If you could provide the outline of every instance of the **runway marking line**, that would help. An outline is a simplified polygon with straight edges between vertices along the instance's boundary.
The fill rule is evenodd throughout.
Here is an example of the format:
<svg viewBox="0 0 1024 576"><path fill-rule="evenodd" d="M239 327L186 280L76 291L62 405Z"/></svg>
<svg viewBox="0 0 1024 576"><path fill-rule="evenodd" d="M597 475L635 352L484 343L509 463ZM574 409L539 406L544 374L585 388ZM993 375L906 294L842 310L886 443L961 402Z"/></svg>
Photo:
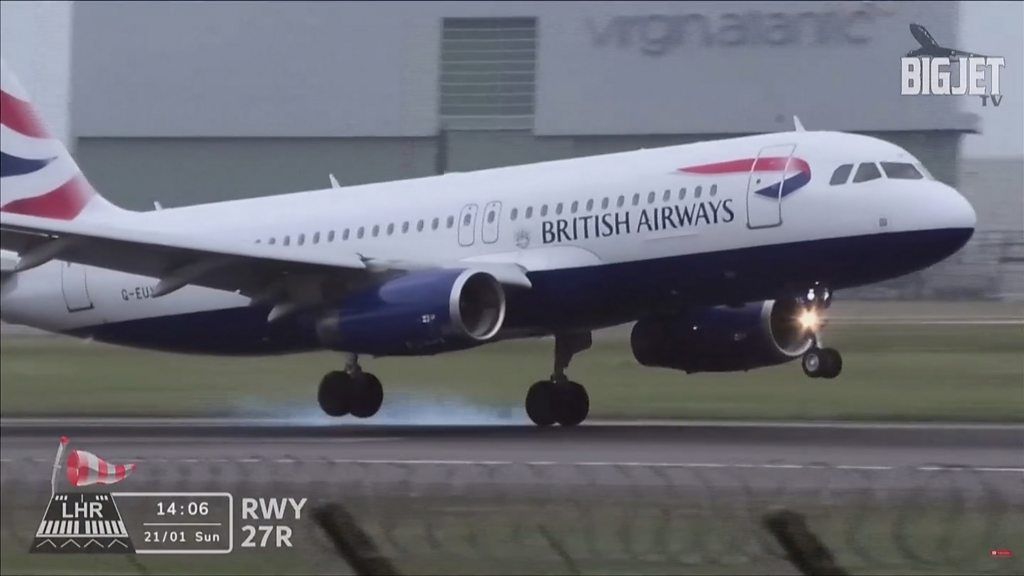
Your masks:
<svg viewBox="0 0 1024 576"><path fill-rule="evenodd" d="M411 460L381 459L335 459L325 460L311 459L303 462L313 464L328 462L335 464L380 465L476 466L507 466L520 465L542 467L600 467L645 468L765 469L798 470L814 469L825 470L861 470L878 471L911 470L926 472L956 472L1013 473L1024 474L1024 467L958 466L914 466L910 467L877 465L754 463L653 462L580 461L576 462L485 460L451 460L427 459ZM180 463L187 464L220 463L251 464L270 462L284 464L295 464L301 461L293 458L262 459L256 458L227 459L223 458L202 459L188 458L173 460L165 458L137 459L127 458L122 461L133 463ZM38 457L25 460L37 463L48 463L47 459ZM16 459L2 458L0 463L14 463Z"/></svg>
<svg viewBox="0 0 1024 576"><path fill-rule="evenodd" d="M838 469L849 470L891 470L895 467L891 466L883 466L861 465L837 465L833 467Z"/></svg>

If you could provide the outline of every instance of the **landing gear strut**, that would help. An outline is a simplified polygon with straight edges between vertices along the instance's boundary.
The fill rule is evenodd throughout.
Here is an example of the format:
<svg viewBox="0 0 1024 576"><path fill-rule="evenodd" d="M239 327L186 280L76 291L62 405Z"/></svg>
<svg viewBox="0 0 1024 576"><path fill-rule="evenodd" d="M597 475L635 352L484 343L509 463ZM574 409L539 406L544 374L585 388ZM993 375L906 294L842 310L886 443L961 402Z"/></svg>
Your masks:
<svg viewBox="0 0 1024 576"><path fill-rule="evenodd" d="M318 403L325 413L335 417L350 414L359 418L367 418L377 413L381 406L383 399L382 385L377 377L370 373L362 371L356 355L352 354L349 358L344 371L332 371L325 375L321 381L318 392Z"/></svg>
<svg viewBox="0 0 1024 576"><path fill-rule="evenodd" d="M529 388L525 403L527 414L537 426L549 426L555 423L565 426L575 426L584 421L589 412L589 396L582 385L567 378L565 371L574 355L589 348L592 344L591 332L555 334L555 350L554 371L549 380L538 381Z"/></svg>

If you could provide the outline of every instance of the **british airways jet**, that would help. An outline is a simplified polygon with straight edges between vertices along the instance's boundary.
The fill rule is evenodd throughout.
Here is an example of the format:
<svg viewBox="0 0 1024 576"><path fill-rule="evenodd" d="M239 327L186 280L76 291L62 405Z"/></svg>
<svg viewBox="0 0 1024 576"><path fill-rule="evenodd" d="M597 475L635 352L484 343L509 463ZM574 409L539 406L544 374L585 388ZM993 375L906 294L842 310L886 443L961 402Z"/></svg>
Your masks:
<svg viewBox="0 0 1024 576"><path fill-rule="evenodd" d="M590 347L592 330L635 321L630 346L640 364L692 372L749 370L799 359L807 376L834 378L843 367L839 351L822 346L819 330L833 290L872 283L922 269L956 252L974 233L975 211L956 190L933 179L919 160L898 146L866 136L824 131L793 131L471 172L142 212L120 209L95 192L61 143L47 134L23 91L5 66L2 76L0 246L9 254L2 282L2 316L7 321L116 344L187 353L261 355L328 349L345 353L344 368L325 375L319 385L318 404L331 416L372 417L383 401L382 383L359 365L358 356L431 355L513 338L554 335L554 372L527 389L525 411L536 425L576 426L589 414L589 395L566 374L572 356Z"/></svg>

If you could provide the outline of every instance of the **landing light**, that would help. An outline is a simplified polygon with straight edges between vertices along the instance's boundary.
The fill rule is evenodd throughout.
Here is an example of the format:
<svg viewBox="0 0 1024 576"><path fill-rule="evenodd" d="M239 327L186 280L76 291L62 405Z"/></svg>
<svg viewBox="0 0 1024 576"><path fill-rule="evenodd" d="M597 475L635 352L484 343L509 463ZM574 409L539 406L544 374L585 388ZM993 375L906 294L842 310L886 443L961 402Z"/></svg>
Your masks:
<svg viewBox="0 0 1024 576"><path fill-rule="evenodd" d="M803 329L812 332L817 331L821 323L818 313L813 309L805 309L798 318L799 323Z"/></svg>

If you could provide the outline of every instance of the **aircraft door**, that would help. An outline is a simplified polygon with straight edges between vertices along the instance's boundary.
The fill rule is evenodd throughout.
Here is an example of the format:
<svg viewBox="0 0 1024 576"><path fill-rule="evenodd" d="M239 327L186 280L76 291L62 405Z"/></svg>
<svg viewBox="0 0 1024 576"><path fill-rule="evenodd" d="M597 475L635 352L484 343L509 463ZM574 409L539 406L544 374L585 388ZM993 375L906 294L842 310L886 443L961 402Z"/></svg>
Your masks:
<svg viewBox="0 0 1024 576"><path fill-rule="evenodd" d="M486 204L484 211L482 229L482 241L485 243L494 243L498 240L501 210L502 207L500 202L494 201Z"/></svg>
<svg viewBox="0 0 1024 576"><path fill-rule="evenodd" d="M781 200L784 195L785 180L796 146L792 144L765 146L759 152L752 166L748 181L747 198L747 209L748 229L767 228L782 225L782 205Z"/></svg>
<svg viewBox="0 0 1024 576"><path fill-rule="evenodd" d="M476 219L479 207L475 204L467 204L461 211L458 224L458 237L460 246L469 246L473 245L475 241Z"/></svg>
<svg viewBox="0 0 1024 576"><path fill-rule="evenodd" d="M88 293L86 274L87 270L85 266L78 264L61 262L61 279L63 296L68 312L76 312L93 309L94 305Z"/></svg>

